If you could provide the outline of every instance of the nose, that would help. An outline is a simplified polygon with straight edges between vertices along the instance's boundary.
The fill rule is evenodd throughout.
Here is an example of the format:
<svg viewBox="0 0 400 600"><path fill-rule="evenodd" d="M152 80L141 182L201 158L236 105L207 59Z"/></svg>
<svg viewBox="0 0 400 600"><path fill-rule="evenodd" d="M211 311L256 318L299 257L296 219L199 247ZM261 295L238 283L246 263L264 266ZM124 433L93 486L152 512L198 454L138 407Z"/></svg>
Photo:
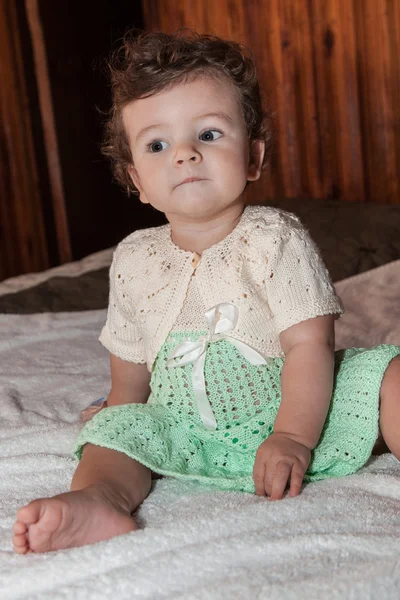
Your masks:
<svg viewBox="0 0 400 600"><path fill-rule="evenodd" d="M175 155L175 165L181 165L187 162L196 163L200 163L202 158L200 153L193 144L181 144L177 149Z"/></svg>

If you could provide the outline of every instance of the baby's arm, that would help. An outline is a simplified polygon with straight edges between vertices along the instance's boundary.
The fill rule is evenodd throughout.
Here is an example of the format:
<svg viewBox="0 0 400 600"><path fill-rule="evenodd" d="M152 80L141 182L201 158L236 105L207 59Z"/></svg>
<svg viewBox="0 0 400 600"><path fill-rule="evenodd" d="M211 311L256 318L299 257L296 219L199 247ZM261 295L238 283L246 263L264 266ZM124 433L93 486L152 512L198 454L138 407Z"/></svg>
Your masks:
<svg viewBox="0 0 400 600"><path fill-rule="evenodd" d="M112 387L107 399L107 405L112 406L130 403L146 403L150 392L150 374L146 364L139 364L125 361L110 353L110 360Z"/></svg>
<svg viewBox="0 0 400 600"><path fill-rule="evenodd" d="M333 385L334 353L334 315L326 315L307 320L291 327L282 333L280 337L281 345L285 355L285 360L282 371L281 379L282 401L275 421L274 432L288 435L311 450L315 448L319 440L329 408Z"/></svg>
<svg viewBox="0 0 400 600"><path fill-rule="evenodd" d="M280 338L285 357L281 378L282 399L274 427L274 432L258 449L253 473L257 494L263 495L267 492L274 500L282 497L287 483L290 478L290 495L297 495L300 491L304 474L308 467L311 457L311 451L318 443L329 408L333 385L334 355L334 314L306 320L289 328L281 333Z"/></svg>
<svg viewBox="0 0 400 600"><path fill-rule="evenodd" d="M146 403L150 392L150 375L145 364L141 364L125 361L110 353L110 358L112 385L111 390L106 401L97 401L86 408L80 413L80 419L83 424L90 420L104 408L111 406L130 403Z"/></svg>

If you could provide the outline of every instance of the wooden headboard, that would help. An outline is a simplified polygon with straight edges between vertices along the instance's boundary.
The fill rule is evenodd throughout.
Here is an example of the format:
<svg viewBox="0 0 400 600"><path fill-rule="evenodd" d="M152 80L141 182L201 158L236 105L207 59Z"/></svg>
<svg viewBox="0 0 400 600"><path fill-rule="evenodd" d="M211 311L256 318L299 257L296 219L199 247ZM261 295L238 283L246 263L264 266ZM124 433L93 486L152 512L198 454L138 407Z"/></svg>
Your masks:
<svg viewBox="0 0 400 600"><path fill-rule="evenodd" d="M250 47L256 59L266 104L275 112L276 134L275 152L260 181L248 186L247 201L255 203L287 198L332 199L342 202L400 204L400 0L112 0L59 1L49 0L0 0L0 279L53 266L113 245L134 229L158 224L161 216L128 196L113 183L110 168L99 149L102 137L102 110L109 109L108 82L96 65L129 26L172 32L183 26L233 39Z"/></svg>
<svg viewBox="0 0 400 600"><path fill-rule="evenodd" d="M189 27L201 32L215 34L241 42L251 49L257 61L261 85L265 92L266 101L276 115L276 151L261 181L249 188L249 200L259 197L262 189L265 198L290 197L328 198L359 202L400 203L400 0L151 0L142 0L146 28L171 32L181 27Z"/></svg>

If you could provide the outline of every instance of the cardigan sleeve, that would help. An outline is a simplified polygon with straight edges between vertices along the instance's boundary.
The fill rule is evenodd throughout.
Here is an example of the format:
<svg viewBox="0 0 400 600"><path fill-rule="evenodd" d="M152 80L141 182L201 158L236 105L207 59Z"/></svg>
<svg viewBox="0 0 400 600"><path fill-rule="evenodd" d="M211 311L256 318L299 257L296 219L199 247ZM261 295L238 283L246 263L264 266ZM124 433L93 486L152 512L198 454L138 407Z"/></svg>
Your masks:
<svg viewBox="0 0 400 600"><path fill-rule="evenodd" d="M276 235L273 244L273 249L269 258L266 281L269 305L274 319L277 332L280 333L293 325L315 317L330 314L340 315L344 312L342 303L336 293L329 274L320 254L319 250L307 231L297 219Z"/></svg>
<svg viewBox="0 0 400 600"><path fill-rule="evenodd" d="M118 254L118 248L114 255L113 261L110 270L110 283L109 302L106 323L101 332L99 339L102 344L113 354L125 361L137 363L146 363L144 343L136 317L135 311L131 304L124 300L124 295L120 283L122 280L120 271L123 270L123 266L117 268Z"/></svg>

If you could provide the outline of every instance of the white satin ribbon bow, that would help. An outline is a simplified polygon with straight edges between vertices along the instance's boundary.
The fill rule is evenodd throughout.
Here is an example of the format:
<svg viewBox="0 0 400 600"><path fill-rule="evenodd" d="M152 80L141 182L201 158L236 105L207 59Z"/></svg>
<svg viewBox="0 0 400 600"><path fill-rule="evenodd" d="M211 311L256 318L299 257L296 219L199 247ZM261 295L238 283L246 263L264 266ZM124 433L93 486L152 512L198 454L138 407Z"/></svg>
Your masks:
<svg viewBox="0 0 400 600"><path fill-rule="evenodd" d="M238 319L238 309L233 304L221 303L206 311L205 315L209 328L208 336L202 336L195 342L188 340L181 343L172 351L167 362L168 369L193 363L192 378L193 387L200 416L205 427L210 430L215 430L217 426L216 420L207 397L204 374L204 367L207 348L209 344L224 339L233 344L252 365L265 365L269 362L258 352L243 342L232 338L229 334L236 326ZM180 360L176 361L179 356Z"/></svg>

